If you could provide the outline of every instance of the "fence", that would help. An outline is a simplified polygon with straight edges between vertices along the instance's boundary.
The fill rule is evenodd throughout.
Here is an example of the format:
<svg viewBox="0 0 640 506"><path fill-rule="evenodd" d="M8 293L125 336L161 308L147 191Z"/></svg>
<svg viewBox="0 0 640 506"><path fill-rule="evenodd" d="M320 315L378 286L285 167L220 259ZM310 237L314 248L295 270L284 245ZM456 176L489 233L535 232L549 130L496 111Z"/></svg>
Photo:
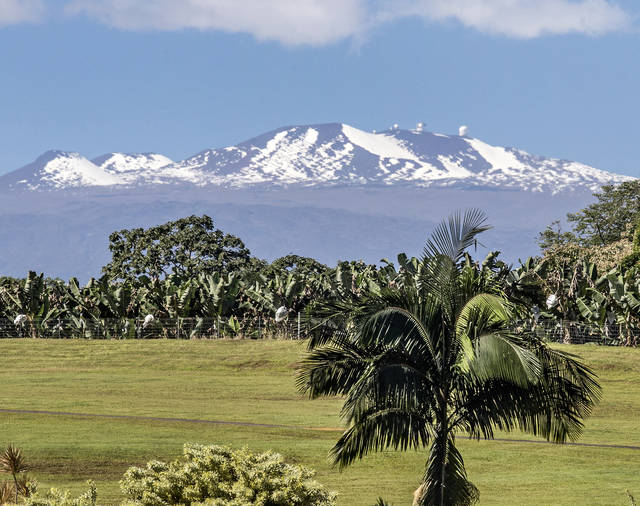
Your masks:
<svg viewBox="0 0 640 506"><path fill-rule="evenodd" d="M640 344L640 328L627 328L623 325L616 323L606 323L602 326L592 325L579 322L562 320L526 320L516 324L514 328L518 334L533 333L545 341L569 344L593 344L613 346L635 346Z"/></svg>
<svg viewBox="0 0 640 506"><path fill-rule="evenodd" d="M308 333L306 324L300 314L291 315L283 321L279 322L261 317L243 319L218 317L210 318L156 318L152 319L126 318L106 319L84 318L62 318L45 320L35 319L26 319L16 324L12 320L0 318L0 338L14 338L25 337L55 339L155 339L159 338L176 339L217 339L224 338L247 339L305 339Z"/></svg>
<svg viewBox="0 0 640 506"><path fill-rule="evenodd" d="M222 338L249 339L305 339L310 332L303 317L298 313L280 322L261 317L243 319L229 318L155 318L151 320L122 318L118 319L70 318L63 319L35 320L26 319L16 325L11 319L0 318L0 338L26 337L56 339L80 338L91 339L218 339ZM525 320L517 323L513 329L519 334L533 333L545 341L572 344L580 344L591 343L601 345L618 346L622 345L633 346L640 344L640 329L636 328L627 329L618 324L606 324L602 327L571 321L545 320Z"/></svg>

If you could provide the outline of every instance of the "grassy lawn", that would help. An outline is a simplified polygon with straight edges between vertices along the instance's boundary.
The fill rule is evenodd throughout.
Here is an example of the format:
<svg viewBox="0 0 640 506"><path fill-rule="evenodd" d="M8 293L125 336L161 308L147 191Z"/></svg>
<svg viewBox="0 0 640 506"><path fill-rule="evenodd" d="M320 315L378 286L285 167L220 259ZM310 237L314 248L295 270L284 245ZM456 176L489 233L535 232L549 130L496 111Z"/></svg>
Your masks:
<svg viewBox="0 0 640 506"><path fill-rule="evenodd" d="M4 367L0 371L0 408L255 422L293 426L301 428L272 428L184 422L0 413L0 446L10 442L22 447L42 488L53 486L81 491L89 477L97 481L100 504L117 504L121 499L118 481L128 466L152 459L172 459L178 455L184 442L219 443L259 450L274 449L292 461L316 468L318 481L339 492L341 505L371 505L379 495L398 505L408 504L424 467L425 452L387 453L370 456L343 472L330 468L325 456L340 432L305 428L339 428L340 399L312 401L301 397L295 390L295 366L304 354L304 343L277 341L54 341L22 339L0 341ZM481 504L628 505L625 488L640 497L640 450L569 446L511 442L459 440L471 480L481 489ZM604 390L603 399L588 422L581 442L640 446L640 350L586 346L562 347L581 356L598 372ZM503 437L530 438L517 433Z"/></svg>

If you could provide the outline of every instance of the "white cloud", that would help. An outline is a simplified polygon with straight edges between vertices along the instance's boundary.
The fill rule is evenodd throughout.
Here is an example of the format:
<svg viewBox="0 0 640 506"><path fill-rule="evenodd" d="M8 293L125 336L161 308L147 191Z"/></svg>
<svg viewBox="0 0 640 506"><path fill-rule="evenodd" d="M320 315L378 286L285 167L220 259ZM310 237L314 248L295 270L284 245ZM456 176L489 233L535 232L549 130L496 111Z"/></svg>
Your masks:
<svg viewBox="0 0 640 506"><path fill-rule="evenodd" d="M47 0L53 2L65 2L65 13L73 15L82 14L119 29L132 30L165 30L198 29L250 34L260 40L273 40L288 45L324 45L351 38L356 39L366 35L373 27L404 18L421 18L431 23L455 22L480 32L524 39L557 34L575 34L598 35L626 29L632 26L631 15L616 4L614 0ZM0 0L0 24L3 18L18 18L37 11L43 0Z"/></svg>
<svg viewBox="0 0 640 506"><path fill-rule="evenodd" d="M67 7L69 13L83 13L114 27L131 30L175 30L187 28L220 30L228 32L249 33L261 40L276 40L286 44L299 44L322 45L357 35L366 25L366 0L152 0L72 0Z"/></svg>
<svg viewBox="0 0 640 506"><path fill-rule="evenodd" d="M41 0L0 0L0 26L28 22L34 22L40 20L44 11L44 7Z"/></svg>
<svg viewBox="0 0 640 506"><path fill-rule="evenodd" d="M466 26L482 32L526 39L555 34L567 34L574 33L592 35L599 35L628 28L631 24L631 16L617 5L607 0L396 0L383 2L384 7L379 14L380 20L388 20L401 17L418 16L434 22L455 20Z"/></svg>

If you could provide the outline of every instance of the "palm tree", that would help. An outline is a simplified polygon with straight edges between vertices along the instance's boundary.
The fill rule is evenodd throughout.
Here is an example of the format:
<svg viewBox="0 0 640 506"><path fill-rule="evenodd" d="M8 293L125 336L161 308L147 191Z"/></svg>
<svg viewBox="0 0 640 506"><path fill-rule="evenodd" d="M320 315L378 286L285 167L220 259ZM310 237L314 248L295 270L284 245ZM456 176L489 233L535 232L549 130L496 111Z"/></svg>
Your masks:
<svg viewBox="0 0 640 506"><path fill-rule="evenodd" d="M26 480L20 480L20 474L27 470L27 466L21 450L9 444L2 455L0 455L0 470L11 473L15 484L15 501L18 502L18 495L21 489L26 492ZM6 491L3 491L4 496Z"/></svg>
<svg viewBox="0 0 640 506"><path fill-rule="evenodd" d="M456 435L465 433L474 438L492 438L495 430L520 429L558 443L577 438L581 432L583 419L588 415L600 392L595 375L574 356L550 348L534 336L516 334L511 323L518 308L505 297L498 276L487 275L487 269L469 260L464 251L475 243L478 234L488 229L484 213L474 210L455 214L436 228L420 259L404 263L393 283L358 294L353 293L315 307L314 313L323 323L309 343L310 352L302 364L298 380L299 388L314 398L327 395L344 395L345 399L341 414L348 427L330 452L333 462L342 468L373 450L429 448L422 485L416 491L414 505L462 505L475 503L479 496L478 490L467 478L462 457L455 444Z"/></svg>

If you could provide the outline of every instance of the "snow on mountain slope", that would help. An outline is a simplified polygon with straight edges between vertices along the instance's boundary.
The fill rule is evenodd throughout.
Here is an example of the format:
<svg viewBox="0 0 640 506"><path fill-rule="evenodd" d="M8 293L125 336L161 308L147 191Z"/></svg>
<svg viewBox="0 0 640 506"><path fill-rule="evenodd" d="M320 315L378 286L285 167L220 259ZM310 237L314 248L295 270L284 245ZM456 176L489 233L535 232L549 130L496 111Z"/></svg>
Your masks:
<svg viewBox="0 0 640 506"><path fill-rule="evenodd" d="M149 170L153 171L165 166L173 163L173 161L167 157L162 155L150 153L140 154L110 153L92 160L93 163L110 172L115 173L134 173Z"/></svg>
<svg viewBox="0 0 640 506"><path fill-rule="evenodd" d="M78 153L59 151L47 151L32 163L18 170L3 176L0 180L6 179L15 181L14 185L30 188L60 188L94 186L109 186L120 184L119 178L93 163Z"/></svg>
<svg viewBox="0 0 640 506"><path fill-rule="evenodd" d="M48 152L32 164L0 178L0 188L61 189L88 186L119 186L188 184L197 186L260 187L296 185L310 187L371 184L379 186L402 185L417 187L504 188L556 193L577 188L594 190L607 183L624 181L631 178L606 172L575 162L535 156L516 149L493 146L475 138L438 134L425 131L394 129L378 133L366 132L345 124L331 123L318 125L281 128L234 146L203 151L182 161L174 162L162 155L154 154L134 155L111 153L90 161L75 153Z"/></svg>
<svg viewBox="0 0 640 506"><path fill-rule="evenodd" d="M163 183L159 168L174 163L171 159L159 154L132 154L112 153L90 160L77 153L51 150L45 153L28 165L4 176L0 177L0 188L7 186L18 188L22 187L35 190L66 189L71 188L125 186L129 185ZM8 185L3 184L7 180Z"/></svg>

